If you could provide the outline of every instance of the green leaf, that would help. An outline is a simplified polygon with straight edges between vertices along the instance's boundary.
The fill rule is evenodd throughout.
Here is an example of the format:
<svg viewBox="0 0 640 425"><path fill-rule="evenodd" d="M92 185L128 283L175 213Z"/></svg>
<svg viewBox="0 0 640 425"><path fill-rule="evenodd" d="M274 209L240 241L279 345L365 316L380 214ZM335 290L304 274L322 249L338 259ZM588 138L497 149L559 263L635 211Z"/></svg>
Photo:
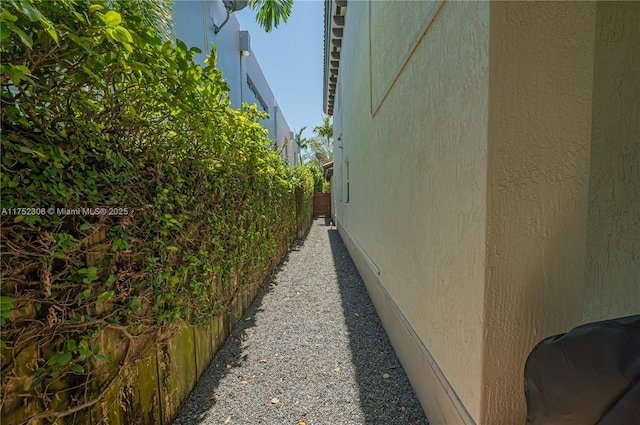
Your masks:
<svg viewBox="0 0 640 425"><path fill-rule="evenodd" d="M88 277L97 277L97 268L93 266L87 268L87 273Z"/></svg>
<svg viewBox="0 0 640 425"><path fill-rule="evenodd" d="M6 26L12 31L16 34L17 34L21 41L30 49L31 49L33 45L33 41L32 38L28 35L21 29L12 23L6 23Z"/></svg>
<svg viewBox="0 0 640 425"><path fill-rule="evenodd" d="M5 296L0 296L0 310L4 311L6 310L10 310L14 309L15 299L11 297Z"/></svg>
<svg viewBox="0 0 640 425"><path fill-rule="evenodd" d="M72 12L75 17L78 21L78 22L85 23L86 21L85 17L81 14L77 12L74 11Z"/></svg>
<svg viewBox="0 0 640 425"><path fill-rule="evenodd" d="M31 71L27 66L23 65L16 65L10 64L11 69L14 71L19 71L26 75L30 74L31 72Z"/></svg>
<svg viewBox="0 0 640 425"><path fill-rule="evenodd" d="M41 21L41 22L44 28L52 39L57 43L55 44L59 44L59 42L58 35L53 25L45 18L44 17Z"/></svg>
<svg viewBox="0 0 640 425"><path fill-rule="evenodd" d="M72 354L67 352L61 352L63 353L58 353L53 356L48 360L47 364L52 366L56 364L63 366L67 364L71 361L72 357Z"/></svg>
<svg viewBox="0 0 640 425"><path fill-rule="evenodd" d="M113 291L105 291L100 295L96 301L96 304L99 305L106 301L107 301L115 297L115 292Z"/></svg>
<svg viewBox="0 0 640 425"><path fill-rule="evenodd" d="M92 355L92 352L87 348L85 348L81 346L79 346L78 351L81 355L86 356Z"/></svg>
<svg viewBox="0 0 640 425"><path fill-rule="evenodd" d="M38 368L36 371L36 378L31 382L30 387L33 388L40 384L42 381L50 376L48 372L43 368Z"/></svg>
<svg viewBox="0 0 640 425"><path fill-rule="evenodd" d="M21 65L16 65L10 64L9 67L10 68L8 71L12 80L16 85L20 83L20 81L25 80L31 80L27 76L31 72L27 66Z"/></svg>
<svg viewBox="0 0 640 425"><path fill-rule="evenodd" d="M131 35L127 29L121 26L117 26L114 30L113 34L115 39L123 43L132 43L133 39Z"/></svg>
<svg viewBox="0 0 640 425"><path fill-rule="evenodd" d="M84 367L78 364L75 364L70 367L71 372L72 371L78 373L83 373L84 371Z"/></svg>
<svg viewBox="0 0 640 425"><path fill-rule="evenodd" d="M100 16L101 20L108 26L111 27L115 27L119 25L122 21L121 15L117 12L112 10L104 14L105 15Z"/></svg>
<svg viewBox="0 0 640 425"><path fill-rule="evenodd" d="M186 52L188 51L186 44L181 40L180 39L176 39L176 45L177 49L181 51Z"/></svg>
<svg viewBox="0 0 640 425"><path fill-rule="evenodd" d="M22 13L32 22L36 22L42 18L40 11L31 3L27 1L20 1L18 3Z"/></svg>
<svg viewBox="0 0 640 425"><path fill-rule="evenodd" d="M0 41L4 40L9 37L11 33L7 27L3 25L0 25Z"/></svg>
<svg viewBox="0 0 640 425"><path fill-rule="evenodd" d="M45 154L41 152L37 151L34 150L32 153L42 160L45 161L49 160L48 159L48 156Z"/></svg>
<svg viewBox="0 0 640 425"><path fill-rule="evenodd" d="M100 360L104 362L109 363L109 359L105 356L101 354L97 354L95 357Z"/></svg>
<svg viewBox="0 0 640 425"><path fill-rule="evenodd" d="M18 17L12 14L8 11L6 10L2 10L2 12L0 14L0 22L14 22L18 20Z"/></svg>

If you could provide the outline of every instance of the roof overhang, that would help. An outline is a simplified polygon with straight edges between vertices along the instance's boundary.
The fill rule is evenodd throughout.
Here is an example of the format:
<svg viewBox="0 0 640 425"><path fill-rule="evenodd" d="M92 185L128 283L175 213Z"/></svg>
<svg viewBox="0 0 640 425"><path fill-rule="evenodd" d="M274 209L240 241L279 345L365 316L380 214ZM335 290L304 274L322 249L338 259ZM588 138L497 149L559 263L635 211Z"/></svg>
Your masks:
<svg viewBox="0 0 640 425"><path fill-rule="evenodd" d="M323 171L323 177L329 182L333 174L333 168L334 162L332 161L322 165Z"/></svg>
<svg viewBox="0 0 640 425"><path fill-rule="evenodd" d="M323 97L323 109L326 114L333 115L333 110L340 65L345 18L348 0L325 0L325 23L324 27L325 33L324 60Z"/></svg>

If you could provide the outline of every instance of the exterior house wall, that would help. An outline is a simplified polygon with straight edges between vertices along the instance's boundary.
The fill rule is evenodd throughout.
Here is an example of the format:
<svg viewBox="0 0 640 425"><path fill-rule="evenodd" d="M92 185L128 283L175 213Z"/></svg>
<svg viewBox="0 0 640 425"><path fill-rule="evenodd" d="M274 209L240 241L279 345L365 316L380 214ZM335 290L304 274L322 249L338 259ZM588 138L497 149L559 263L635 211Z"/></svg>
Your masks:
<svg viewBox="0 0 640 425"><path fill-rule="evenodd" d="M440 370L467 410L463 415L480 416L480 382L482 343L485 240L485 193L488 72L489 2L453 2L444 4L431 21L438 3L398 2L348 2L334 122L342 143L342 161L334 196L342 196L344 202L337 201L338 220L345 239L354 239L363 248L383 287L422 342ZM387 40L388 32L379 30L396 28L400 25L409 39ZM346 158L349 164L349 204L345 194ZM415 379L422 371L414 370L409 376ZM429 30L419 39L426 26Z"/></svg>
<svg viewBox="0 0 640 425"><path fill-rule="evenodd" d="M241 27L237 18L232 13L227 24L215 35L213 29L213 19L219 26L227 16L222 0L175 0L173 6L174 30L176 37L184 41L188 47L198 47L203 51L195 57L196 62L203 64L211 49L211 44L215 44L217 67L223 74L223 78L229 83L229 96L232 108L240 109L243 103L256 104L259 110L268 112L269 117L260 123L268 130L270 139L277 140L277 146L282 149L282 156L295 166L299 161L299 147L294 143L291 130L282 112L254 53L251 49L249 40L249 56L241 56L240 51L240 37Z"/></svg>
<svg viewBox="0 0 640 425"><path fill-rule="evenodd" d="M564 332L582 323L585 271L593 70L593 51L596 2L507 3L491 3L489 141L487 251L483 377L483 424L524 423L523 365L528 354L537 342L547 336Z"/></svg>
<svg viewBox="0 0 640 425"><path fill-rule="evenodd" d="M589 193L586 275L584 321L594 321L623 316L640 306L640 167L640 62L640 2L598 2L597 6L591 154Z"/></svg>
<svg viewBox="0 0 640 425"><path fill-rule="evenodd" d="M392 342L432 424L517 424L525 422L523 371L525 358L539 340L589 321L640 313L640 145L638 141L640 114L640 2L371 2L347 1L335 97L325 103L333 113L335 142L332 188L334 220L360 272Z"/></svg>

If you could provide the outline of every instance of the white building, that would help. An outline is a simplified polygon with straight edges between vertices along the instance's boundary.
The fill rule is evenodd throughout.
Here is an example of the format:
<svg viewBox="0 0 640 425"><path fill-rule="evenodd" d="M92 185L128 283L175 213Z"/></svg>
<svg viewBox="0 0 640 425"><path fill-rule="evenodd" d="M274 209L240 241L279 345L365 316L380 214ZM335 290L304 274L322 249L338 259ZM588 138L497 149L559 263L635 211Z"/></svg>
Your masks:
<svg viewBox="0 0 640 425"><path fill-rule="evenodd" d="M293 140L293 134L286 120L251 48L249 32L241 30L239 22L232 12L226 24L222 25L227 17L227 12L222 1L218 0L175 0L173 6L174 12L173 17L175 22L174 31L177 38L183 40L188 47L199 47L203 52L195 57L196 62L203 64L210 51L212 42L217 50L217 66L230 86L229 96L232 108L241 108L242 103L256 104L259 110L267 112L270 116L261 122L269 133L270 138L276 140L278 148L282 150L282 156L292 165L298 164L300 156L299 148Z"/></svg>

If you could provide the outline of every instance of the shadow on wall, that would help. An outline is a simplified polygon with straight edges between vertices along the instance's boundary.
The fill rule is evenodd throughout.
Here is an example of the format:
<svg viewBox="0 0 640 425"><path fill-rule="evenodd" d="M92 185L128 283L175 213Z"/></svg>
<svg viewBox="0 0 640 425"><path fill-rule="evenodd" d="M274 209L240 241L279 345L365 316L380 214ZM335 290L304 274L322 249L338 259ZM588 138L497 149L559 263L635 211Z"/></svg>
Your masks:
<svg viewBox="0 0 640 425"><path fill-rule="evenodd" d="M364 284L337 230L333 228L328 230L329 239L339 285L344 315L349 334L350 350L360 396L360 405L366 424L390 425L395 424L428 424L427 420L415 394L383 328L380 320L367 292ZM317 220L315 225L333 226L330 217L325 217L324 224Z"/></svg>

